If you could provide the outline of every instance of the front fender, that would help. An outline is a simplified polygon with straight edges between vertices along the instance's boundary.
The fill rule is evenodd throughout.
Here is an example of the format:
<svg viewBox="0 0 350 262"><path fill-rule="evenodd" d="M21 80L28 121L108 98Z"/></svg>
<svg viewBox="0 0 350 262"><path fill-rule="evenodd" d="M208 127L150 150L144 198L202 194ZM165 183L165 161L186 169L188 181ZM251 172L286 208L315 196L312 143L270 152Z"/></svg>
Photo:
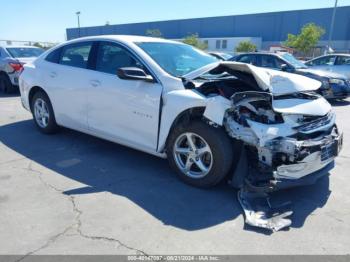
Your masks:
<svg viewBox="0 0 350 262"><path fill-rule="evenodd" d="M204 116L216 124L221 125L226 111L231 105L229 100L220 96L217 96L208 98L195 90L190 90L175 90L168 93L164 95L163 100L163 105L161 115L161 123L160 127L159 138L158 151L161 152L164 150L167 138L169 134L171 128L174 122L179 115L188 109L201 107L205 108Z"/></svg>

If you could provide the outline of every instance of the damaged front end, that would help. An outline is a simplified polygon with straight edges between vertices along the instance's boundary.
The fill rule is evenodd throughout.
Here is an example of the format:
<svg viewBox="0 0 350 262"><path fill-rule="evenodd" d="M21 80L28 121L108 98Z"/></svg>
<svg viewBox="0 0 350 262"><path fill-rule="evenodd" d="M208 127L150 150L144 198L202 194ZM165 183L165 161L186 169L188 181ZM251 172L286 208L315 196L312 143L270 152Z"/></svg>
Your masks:
<svg viewBox="0 0 350 262"><path fill-rule="evenodd" d="M313 184L321 177L327 174L334 166L334 159L342 148L342 137L335 123L335 116L329 103L317 93L322 83L313 79L299 75L259 68L244 63L222 62L196 71L186 76L186 79L197 81L189 85L184 86L188 88L194 88L199 92L207 97L208 102L203 116L211 123L224 127L229 135L241 146L240 158L230 181L231 185L239 189L238 198L245 214L246 223L250 225L277 231L292 224L288 218L292 213L289 202L275 207L271 205L270 197L272 192L292 187Z"/></svg>
<svg viewBox="0 0 350 262"><path fill-rule="evenodd" d="M277 207L271 207L268 198L268 193L281 189L314 183L319 178L327 174L334 165L334 159L338 154L342 145L342 137L335 123L335 115L330 109L324 116L322 111L315 115L310 115L306 105L310 103L323 103L323 98L311 93L300 93L277 96L263 92L242 92L232 95L232 108L227 110L224 125L228 133L232 138L242 141L244 145L243 153L231 182L233 186L241 189L238 194L238 198L244 210L247 223L253 226L263 227L276 231L290 225L291 221L285 218L293 214L288 208L290 203ZM283 104L294 105L293 113L284 109Z"/></svg>

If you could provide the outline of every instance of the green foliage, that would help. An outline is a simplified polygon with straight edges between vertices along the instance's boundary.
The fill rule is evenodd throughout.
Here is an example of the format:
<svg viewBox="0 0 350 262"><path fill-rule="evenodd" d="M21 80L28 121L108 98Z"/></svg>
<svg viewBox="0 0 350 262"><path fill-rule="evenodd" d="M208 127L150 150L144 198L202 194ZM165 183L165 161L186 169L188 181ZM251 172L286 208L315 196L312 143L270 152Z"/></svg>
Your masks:
<svg viewBox="0 0 350 262"><path fill-rule="evenodd" d="M162 36L162 34L160 30L158 29L150 29L146 30L146 35L150 37L154 37L161 38Z"/></svg>
<svg viewBox="0 0 350 262"><path fill-rule="evenodd" d="M309 23L305 25L304 25L301 31L298 35L290 34L288 34L288 38L287 39L283 44L286 46L296 49L296 50L305 54L312 50L317 44L322 36L325 34L325 30L321 27L313 23Z"/></svg>
<svg viewBox="0 0 350 262"><path fill-rule="evenodd" d="M39 48L45 49L45 47L39 43L37 42L32 45Z"/></svg>
<svg viewBox="0 0 350 262"><path fill-rule="evenodd" d="M257 48L256 45L249 41L243 41L239 43L235 49L236 52L252 52L256 51Z"/></svg>
<svg viewBox="0 0 350 262"><path fill-rule="evenodd" d="M201 42L197 33L196 34L192 34L184 38L182 42L189 45L193 46L199 49L204 50L208 48L208 44Z"/></svg>

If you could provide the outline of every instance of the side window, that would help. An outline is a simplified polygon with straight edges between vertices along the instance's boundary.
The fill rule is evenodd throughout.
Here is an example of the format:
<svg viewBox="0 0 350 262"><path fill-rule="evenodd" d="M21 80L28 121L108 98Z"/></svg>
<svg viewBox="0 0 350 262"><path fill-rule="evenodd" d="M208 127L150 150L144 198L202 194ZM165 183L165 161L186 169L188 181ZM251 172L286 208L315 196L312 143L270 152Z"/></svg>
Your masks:
<svg viewBox="0 0 350 262"><path fill-rule="evenodd" d="M350 65L350 56L338 56L336 64L339 65Z"/></svg>
<svg viewBox="0 0 350 262"><path fill-rule="evenodd" d="M279 69L279 68L276 62L277 62L275 57L271 55L263 55L259 57L261 58L261 64L260 66L262 67L275 69Z"/></svg>
<svg viewBox="0 0 350 262"><path fill-rule="evenodd" d="M60 53L61 55L62 48L59 48L51 52L46 56L45 60L52 63L58 63L60 58Z"/></svg>
<svg viewBox="0 0 350 262"><path fill-rule="evenodd" d="M255 57L252 55L241 55L243 56L239 57L240 58L236 60L239 62L245 63L249 64L256 65Z"/></svg>
<svg viewBox="0 0 350 262"><path fill-rule="evenodd" d="M281 70L282 69L282 65L288 65L286 62L276 57L275 58L275 64L276 68L280 69Z"/></svg>
<svg viewBox="0 0 350 262"><path fill-rule="evenodd" d="M124 67L139 67L143 69L142 65L138 62L135 59L129 52L122 47L116 44L112 43L105 42L101 42L98 49L97 53L96 68L97 71L113 74L115 75L118 69Z"/></svg>
<svg viewBox="0 0 350 262"><path fill-rule="evenodd" d="M335 56L325 56L327 57L322 57L314 60L311 62L309 63L312 65L334 65L336 58Z"/></svg>
<svg viewBox="0 0 350 262"><path fill-rule="evenodd" d="M87 68L89 55L92 47L92 43L80 43L76 44L68 45L64 47L63 48L59 64L75 67L82 68Z"/></svg>

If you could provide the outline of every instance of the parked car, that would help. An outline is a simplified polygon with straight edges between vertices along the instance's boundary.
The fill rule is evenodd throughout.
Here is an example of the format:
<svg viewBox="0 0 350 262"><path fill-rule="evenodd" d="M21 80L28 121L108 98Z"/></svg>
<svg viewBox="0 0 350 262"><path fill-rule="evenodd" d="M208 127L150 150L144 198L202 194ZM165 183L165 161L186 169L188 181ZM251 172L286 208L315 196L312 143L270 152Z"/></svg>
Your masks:
<svg viewBox="0 0 350 262"><path fill-rule="evenodd" d="M44 52L44 50L40 48L29 46L0 46L0 92L4 92L6 93L11 92L18 89L18 78L24 64L31 62Z"/></svg>
<svg viewBox="0 0 350 262"><path fill-rule="evenodd" d="M257 53L247 53L239 55L233 58L232 61L236 61L240 62L247 63L261 67L284 71L305 76L321 81L322 85L319 92L327 99L343 99L349 97L350 93L350 83L349 78L343 75L332 72L310 68L290 54L288 53L266 53L261 52Z"/></svg>
<svg viewBox="0 0 350 262"><path fill-rule="evenodd" d="M329 54L331 55L326 55L318 57L306 62L305 64L310 67L318 69L325 70L337 73L342 74L350 78L350 54Z"/></svg>
<svg viewBox="0 0 350 262"><path fill-rule="evenodd" d="M230 176L235 178L237 186L241 186L241 181L249 180L252 184L261 185L263 180L274 189L310 183L330 170L341 147L342 137L335 123L335 116L329 103L322 97L313 92L321 86L320 82L303 76L259 68L248 64L231 62L219 62L207 54L183 43L154 38L131 36L103 36L77 39L60 45L47 52L31 63L26 64L20 78L20 88L22 105L32 113L37 128L44 133L50 134L55 132L60 125L140 150L169 160L170 165L184 182L197 187L211 187ZM248 162L251 169L258 172L244 172L242 167L247 167ZM240 169L234 175L235 166ZM241 162L246 157L249 161Z"/></svg>
<svg viewBox="0 0 350 262"><path fill-rule="evenodd" d="M224 61L226 61L230 59L234 56L233 54L225 52L219 52L209 51L208 53L219 60Z"/></svg>

